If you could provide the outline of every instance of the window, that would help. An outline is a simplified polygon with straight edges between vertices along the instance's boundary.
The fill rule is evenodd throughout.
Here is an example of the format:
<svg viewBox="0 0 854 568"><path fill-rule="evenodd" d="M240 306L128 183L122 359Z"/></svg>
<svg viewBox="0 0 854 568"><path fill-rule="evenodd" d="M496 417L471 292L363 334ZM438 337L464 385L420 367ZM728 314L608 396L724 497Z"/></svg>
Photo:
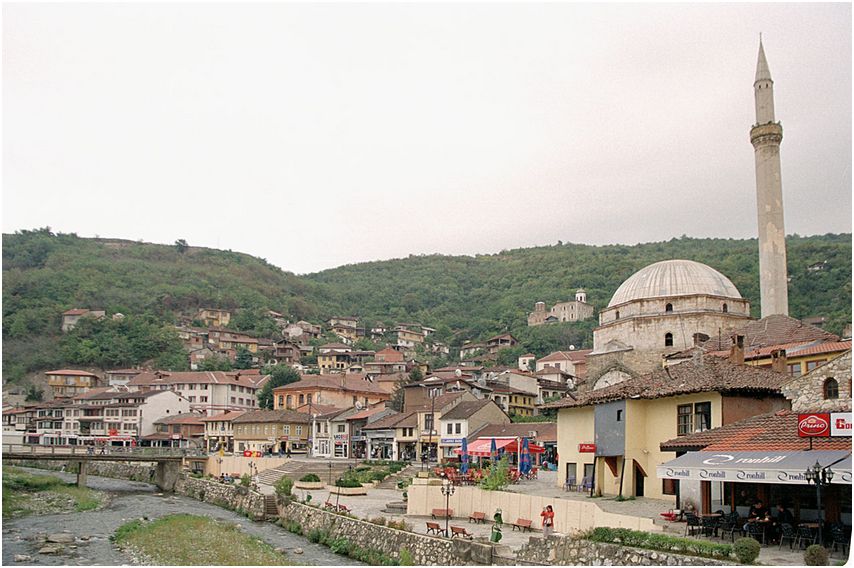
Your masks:
<svg viewBox="0 0 854 568"><path fill-rule="evenodd" d="M838 388L838 382L833 378L829 378L825 380L823 388L824 398L827 399L838 399L839 395Z"/></svg>
<svg viewBox="0 0 854 568"><path fill-rule="evenodd" d="M728 313L728 305L725 303L723 303L722 308L722 312L724 313Z"/></svg>
<svg viewBox="0 0 854 568"><path fill-rule="evenodd" d="M338 424L337 427L337 432L340 433L344 433L345 431L345 425L343 424Z"/></svg>
<svg viewBox="0 0 854 568"><path fill-rule="evenodd" d="M283 434L285 435L289 435L290 433L290 425L285 425L283 428Z"/></svg>
<svg viewBox="0 0 854 568"><path fill-rule="evenodd" d="M678 480L674 479L662 479L662 493L666 495L676 495L677 486Z"/></svg>
<svg viewBox="0 0 854 568"><path fill-rule="evenodd" d="M622 420L622 414L623 410L622 409L618 409L617 412L617 416L616 418L617 422L621 422Z"/></svg>
<svg viewBox="0 0 854 568"><path fill-rule="evenodd" d="M711 428L711 402L703 402L694 404L694 431L704 431Z"/></svg>
<svg viewBox="0 0 854 568"><path fill-rule="evenodd" d="M807 362L807 372L809 372L813 370L823 363L825 362L823 361L811 361Z"/></svg>
<svg viewBox="0 0 854 568"><path fill-rule="evenodd" d="M292 408L293 404L293 396L291 395L287 395L287 408Z"/></svg>
<svg viewBox="0 0 854 568"><path fill-rule="evenodd" d="M284 397L283 395L279 395L278 398L278 406L280 407L284 406Z"/></svg>
<svg viewBox="0 0 854 568"><path fill-rule="evenodd" d="M452 423L448 423L447 426L447 434L453 434L453 425Z"/></svg>
<svg viewBox="0 0 854 568"><path fill-rule="evenodd" d="M457 434L461 434L461 423L456 423L455 426L455 433Z"/></svg>
<svg viewBox="0 0 854 568"><path fill-rule="evenodd" d="M302 431L303 429L301 425L297 425L296 428L296 435L298 436L302 435Z"/></svg>
<svg viewBox="0 0 854 568"><path fill-rule="evenodd" d="M619 320L620 318L620 313L618 309L615 313L615 320Z"/></svg>
<svg viewBox="0 0 854 568"><path fill-rule="evenodd" d="M666 347L670 347L673 346L673 334L669 332L665 334L665 339L664 343Z"/></svg>
<svg viewBox="0 0 854 568"><path fill-rule="evenodd" d="M799 377L802 373L801 363L795 363L787 365L789 374L794 377Z"/></svg>
<svg viewBox="0 0 854 568"><path fill-rule="evenodd" d="M357 402L357 397L355 396L352 397L352 402L353 406L355 406Z"/></svg>
<svg viewBox="0 0 854 568"><path fill-rule="evenodd" d="M200 396L200 402L206 403L207 401L208 403L208 397L206 396Z"/></svg>
<svg viewBox="0 0 854 568"><path fill-rule="evenodd" d="M434 416L432 413L430 414L425 415L425 430L430 431L432 431L434 427Z"/></svg>
<svg viewBox="0 0 854 568"><path fill-rule="evenodd" d="M307 399L307 403L310 404L312 403L312 394L308 394L306 398Z"/></svg>
<svg viewBox="0 0 854 568"><path fill-rule="evenodd" d="M299 394L298 401L299 405L303 405L305 402L305 398L304 394Z"/></svg>
<svg viewBox="0 0 854 568"><path fill-rule="evenodd" d="M672 313L673 311L673 306L671 303L667 303L665 307L665 312L668 313Z"/></svg>
<svg viewBox="0 0 854 568"><path fill-rule="evenodd" d="M677 435L685 435L692 432L692 405L688 404L689 405L679 405L677 408Z"/></svg>

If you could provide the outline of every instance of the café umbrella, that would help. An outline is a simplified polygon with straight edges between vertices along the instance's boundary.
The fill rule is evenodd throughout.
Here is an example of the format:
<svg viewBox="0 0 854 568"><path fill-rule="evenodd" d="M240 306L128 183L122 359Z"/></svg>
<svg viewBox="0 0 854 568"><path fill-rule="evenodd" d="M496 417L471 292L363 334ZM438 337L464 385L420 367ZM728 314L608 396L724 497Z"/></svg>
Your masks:
<svg viewBox="0 0 854 568"><path fill-rule="evenodd" d="M461 474L467 474L469 467L469 460L467 439L463 437L461 448L461 462L459 470Z"/></svg>
<svg viewBox="0 0 854 568"><path fill-rule="evenodd" d="M498 451L495 438L491 438L490 451L490 460L492 461L496 460L498 455Z"/></svg>

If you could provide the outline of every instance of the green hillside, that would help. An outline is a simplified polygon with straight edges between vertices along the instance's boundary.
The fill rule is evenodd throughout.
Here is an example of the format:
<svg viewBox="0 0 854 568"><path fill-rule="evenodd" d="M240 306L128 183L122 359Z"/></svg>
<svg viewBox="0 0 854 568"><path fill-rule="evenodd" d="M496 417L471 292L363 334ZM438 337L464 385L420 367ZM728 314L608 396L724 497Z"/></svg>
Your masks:
<svg viewBox="0 0 854 568"><path fill-rule="evenodd" d="M147 353L169 351L168 323L203 306L236 309L233 328L268 335L273 328L264 310L276 310L293 318L318 322L334 315L359 315L366 324L416 321L437 329L437 337L457 346L465 339L477 339L508 330L520 337L525 348L539 354L556 347L589 346L594 321L527 329L526 316L536 301L552 302L573 298L576 288L586 288L590 303L602 308L622 281L647 264L665 259L686 258L706 263L728 276L751 303L754 315L759 316L757 240L683 238L634 246L596 246L569 244L514 250L476 257L431 255L350 265L300 277L245 254L202 248L142 243L111 239L86 239L42 229L3 236L3 359L5 380L16 380L27 373L76 362L82 349L101 354L89 358L134 364ZM789 238L790 312L795 318L819 315L829 318L826 328L838 334L851 319L851 234ZM104 336L143 335L126 344L99 345L88 336L69 348L68 338L59 333L62 312L75 306L127 314L131 321L102 330ZM811 271L806 268L818 262L827 262L823 270ZM157 341L146 341L148 334L156 334Z"/></svg>

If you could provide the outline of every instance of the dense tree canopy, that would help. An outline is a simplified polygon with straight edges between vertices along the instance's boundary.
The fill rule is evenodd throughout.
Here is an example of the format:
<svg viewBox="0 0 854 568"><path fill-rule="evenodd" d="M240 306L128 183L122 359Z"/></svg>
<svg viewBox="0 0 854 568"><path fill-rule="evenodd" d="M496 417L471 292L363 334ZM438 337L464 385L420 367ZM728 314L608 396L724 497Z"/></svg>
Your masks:
<svg viewBox="0 0 854 568"><path fill-rule="evenodd" d="M270 378L258 394L259 408L264 409L273 409L274 405L273 394L274 389L300 380L300 376L298 372L290 366L284 365L267 366L264 370L265 373L270 374Z"/></svg>

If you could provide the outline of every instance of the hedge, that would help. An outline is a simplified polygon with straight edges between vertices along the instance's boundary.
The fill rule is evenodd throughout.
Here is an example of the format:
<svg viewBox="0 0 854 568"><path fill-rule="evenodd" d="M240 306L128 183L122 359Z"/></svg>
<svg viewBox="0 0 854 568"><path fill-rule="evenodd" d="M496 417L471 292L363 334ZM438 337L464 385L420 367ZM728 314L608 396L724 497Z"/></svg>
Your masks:
<svg viewBox="0 0 854 568"><path fill-rule="evenodd" d="M723 559L729 559L733 552L733 546L729 544L715 543L702 540L677 537L656 533L651 533L622 528L596 527L585 535L587 539L596 542L617 543L622 545L668 552L673 552L698 556Z"/></svg>

